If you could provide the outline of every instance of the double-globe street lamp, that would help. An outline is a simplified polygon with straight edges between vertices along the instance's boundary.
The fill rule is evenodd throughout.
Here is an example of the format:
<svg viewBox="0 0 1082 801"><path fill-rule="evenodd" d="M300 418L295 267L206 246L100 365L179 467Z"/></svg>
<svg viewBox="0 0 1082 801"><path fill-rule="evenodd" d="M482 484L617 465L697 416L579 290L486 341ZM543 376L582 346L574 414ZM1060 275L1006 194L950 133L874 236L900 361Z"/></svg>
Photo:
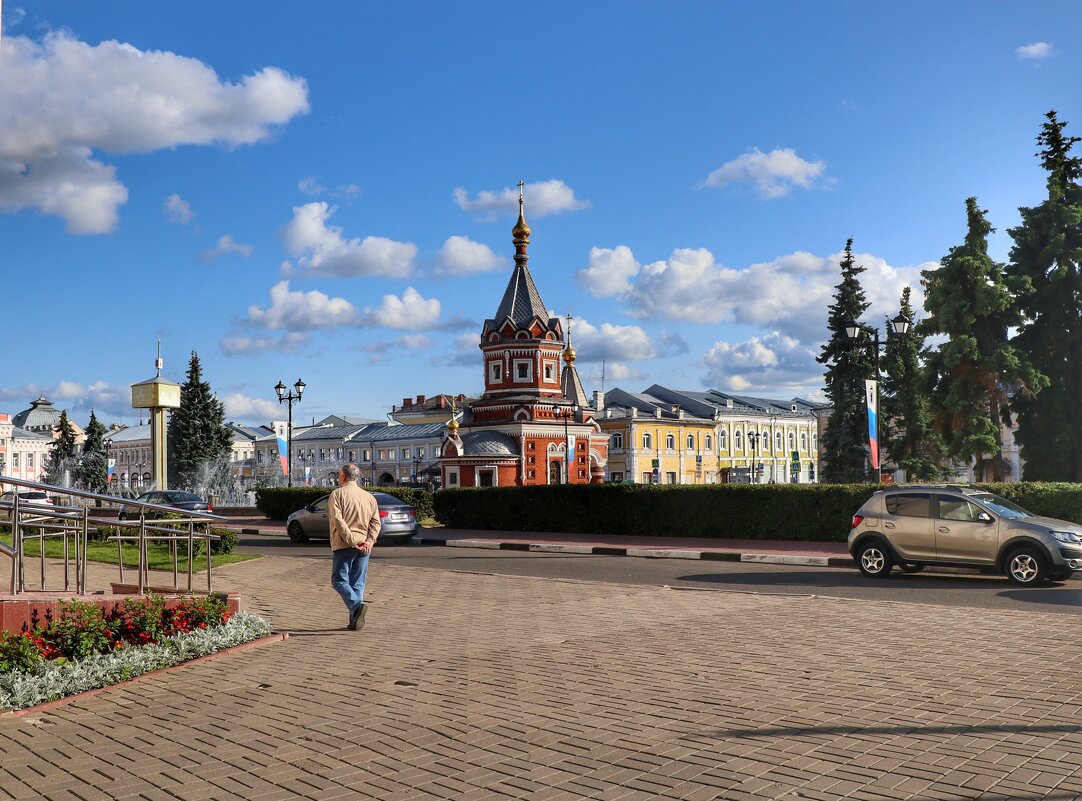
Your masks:
<svg viewBox="0 0 1082 801"><path fill-rule="evenodd" d="M274 388L277 394L280 403L287 403L288 407L287 440L287 486L292 487L292 408L295 403L299 403L306 385L299 377L292 388L297 391L295 396L292 390L287 393L287 388L281 380Z"/></svg>
<svg viewBox="0 0 1082 801"><path fill-rule="evenodd" d="M855 344L863 344L871 347L874 355L875 378L875 391L869 407L871 422L869 429L870 436L874 436L874 444L870 444L873 470L879 471L878 445L879 439L879 423L878 416L880 373L880 350L886 347L888 343L880 341L878 327L871 327L872 337L872 342L860 343L861 333L867 331L866 327L856 322L852 322L845 326L846 333L851 342ZM890 321L892 328L896 335L906 335L910 329L911 321L900 313ZM881 477L873 475L873 480Z"/></svg>
<svg viewBox="0 0 1082 801"><path fill-rule="evenodd" d="M565 442L564 475L564 484L570 484L570 465L571 451L569 439L568 421L578 413L579 409L579 405L574 403L569 406L564 406L554 405L552 408L553 415L558 418L562 417L564 425Z"/></svg>

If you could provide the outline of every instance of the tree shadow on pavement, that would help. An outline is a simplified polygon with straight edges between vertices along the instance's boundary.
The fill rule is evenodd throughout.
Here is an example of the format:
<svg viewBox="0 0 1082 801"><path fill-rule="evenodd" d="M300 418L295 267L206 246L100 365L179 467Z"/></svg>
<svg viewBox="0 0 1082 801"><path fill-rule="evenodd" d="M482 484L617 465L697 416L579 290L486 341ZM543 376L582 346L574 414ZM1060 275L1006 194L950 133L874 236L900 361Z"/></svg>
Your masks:
<svg viewBox="0 0 1082 801"><path fill-rule="evenodd" d="M676 580L726 585L747 588L777 587L883 589L899 590L928 588L937 590L956 589L986 590L1004 586L1004 580L974 575L970 576L923 574L919 576L892 575L885 579L868 579L857 573L833 568L815 571L805 569L789 571L722 572L681 576Z"/></svg>

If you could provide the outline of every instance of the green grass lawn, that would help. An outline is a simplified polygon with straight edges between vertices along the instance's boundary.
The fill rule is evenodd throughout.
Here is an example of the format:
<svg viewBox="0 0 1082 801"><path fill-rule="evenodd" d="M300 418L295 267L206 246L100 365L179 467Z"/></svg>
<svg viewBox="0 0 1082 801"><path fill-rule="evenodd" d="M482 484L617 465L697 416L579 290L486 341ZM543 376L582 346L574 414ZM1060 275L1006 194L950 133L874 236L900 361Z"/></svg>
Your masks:
<svg viewBox="0 0 1082 801"><path fill-rule="evenodd" d="M88 561L117 565L118 559L116 542L89 541L87 545L87 557ZM151 570L171 571L173 567L172 550L166 545L148 543L147 548L148 563ZM212 555L212 566L216 568L225 565L259 558L258 554L229 553ZM138 555L136 542L126 542L122 549L124 567L138 567ZM45 540L45 557L63 558L63 540L59 538ZM186 543L178 543L179 570L186 573L188 568ZM27 558L40 556L40 544L36 539L25 542L25 553ZM198 572L206 569L206 558L200 547L194 560L194 570ZM7 545L11 546L11 538L10 534L0 538ZM69 555L74 558L73 542L69 539Z"/></svg>

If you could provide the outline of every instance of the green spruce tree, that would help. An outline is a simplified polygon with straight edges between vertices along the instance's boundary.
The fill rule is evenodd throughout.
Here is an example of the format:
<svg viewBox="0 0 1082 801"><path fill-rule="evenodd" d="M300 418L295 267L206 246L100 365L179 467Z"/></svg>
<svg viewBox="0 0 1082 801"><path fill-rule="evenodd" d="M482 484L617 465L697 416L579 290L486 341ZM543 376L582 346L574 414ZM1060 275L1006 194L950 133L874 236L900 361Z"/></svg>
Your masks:
<svg viewBox="0 0 1082 801"><path fill-rule="evenodd" d="M77 448L75 431L67 415L66 410L62 410L58 424L54 430L55 440L50 452L46 478L47 483L60 486L64 484L66 472L69 482L73 477L72 472L76 467Z"/></svg>
<svg viewBox="0 0 1082 801"><path fill-rule="evenodd" d="M1066 123L1058 120L1055 112L1050 110L1037 141L1041 149L1037 155L1047 173L1047 198L1038 206L1020 209L1022 224L1009 231L1014 243L1009 255L1008 275L1024 320L1014 342L1052 382L1038 394L1017 396L1012 406L1019 418L1017 436L1025 464L1024 477L1029 480L1082 482L1082 416L1077 413L1082 390L1082 159L1070 153L1079 138L1063 134Z"/></svg>
<svg viewBox="0 0 1082 801"><path fill-rule="evenodd" d="M836 288L834 301L829 310L828 325L830 337L816 361L827 366L825 377L825 393L832 407L827 428L821 442L822 471L821 480L828 482L861 482L866 478L866 457L867 423L865 392L865 382L874 372L873 353L866 347L857 346L849 340L845 329L861 317L869 305L858 279L865 268L854 263L851 237L846 244L843 258L840 263L842 279Z"/></svg>
<svg viewBox="0 0 1082 801"><path fill-rule="evenodd" d="M925 308L930 316L919 325L922 335L946 335L947 341L928 352L927 363L931 405L948 456L957 462L974 461L977 481L1001 481L1005 478L1001 455L1003 426L1010 423L1008 406L1011 398L1040 390L1045 381L1008 339L1008 330L1020 323L1020 314L1006 283L1003 265L994 261L987 253L987 236L994 230L972 196L966 200L968 230L963 244L953 247L936 269L921 272L926 293Z"/></svg>
<svg viewBox="0 0 1082 801"><path fill-rule="evenodd" d="M168 427L169 482L172 488L195 488L205 484L208 474L219 475L223 463L227 464L232 440L231 434L225 423L223 404L213 395L209 383L203 380L200 362L197 353L193 350L185 383L181 387L180 406L172 413Z"/></svg>
<svg viewBox="0 0 1082 801"><path fill-rule="evenodd" d="M85 438L76 473L76 483L83 488L92 492L103 493L107 487L108 473L107 467L108 459L104 439L107 430L92 411L88 425L85 431Z"/></svg>
<svg viewBox="0 0 1082 801"><path fill-rule="evenodd" d="M881 437L887 459L905 472L907 480L931 481L940 476L939 462L942 443L935 429L924 385L924 373L920 360L925 338L914 324L915 318L911 302L911 288L907 286L903 290L900 300L900 315L911 321L910 331L899 335L888 322L886 328L887 336L882 363L883 373L880 390Z"/></svg>

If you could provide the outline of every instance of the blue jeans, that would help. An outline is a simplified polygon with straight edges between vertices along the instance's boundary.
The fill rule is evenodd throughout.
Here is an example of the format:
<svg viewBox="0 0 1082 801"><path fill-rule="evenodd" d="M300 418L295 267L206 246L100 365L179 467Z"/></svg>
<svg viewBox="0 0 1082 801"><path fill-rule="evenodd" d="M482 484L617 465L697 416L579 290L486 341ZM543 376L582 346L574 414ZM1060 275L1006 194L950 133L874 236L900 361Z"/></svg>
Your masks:
<svg viewBox="0 0 1082 801"><path fill-rule="evenodd" d="M350 612L354 611L363 601L365 581L370 556L352 547L332 550L332 572L331 583L333 588L339 593Z"/></svg>

